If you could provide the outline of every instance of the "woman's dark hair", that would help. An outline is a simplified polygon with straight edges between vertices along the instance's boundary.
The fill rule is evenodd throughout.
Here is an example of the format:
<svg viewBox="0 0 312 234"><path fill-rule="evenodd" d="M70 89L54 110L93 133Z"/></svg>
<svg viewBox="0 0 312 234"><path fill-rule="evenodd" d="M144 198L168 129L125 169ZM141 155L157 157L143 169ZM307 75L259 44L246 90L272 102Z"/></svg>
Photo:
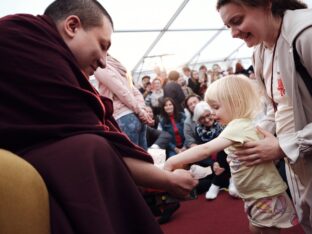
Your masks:
<svg viewBox="0 0 312 234"><path fill-rule="evenodd" d="M218 10L223 6L227 4L232 3L239 5L242 5L250 7L261 7L266 8L270 6L270 4L272 4L271 11L273 16L283 16L285 11L288 10L292 10L308 8L306 4L298 0L218 0L216 8Z"/></svg>
<svg viewBox="0 0 312 234"><path fill-rule="evenodd" d="M194 73L197 72L197 73L199 72L195 70L191 70L191 71L190 75L192 80L196 80L194 78Z"/></svg>
<svg viewBox="0 0 312 234"><path fill-rule="evenodd" d="M190 110L187 104L187 103L189 99L194 97L198 99L200 102L202 99L199 95L195 94L191 94L185 98L184 103L185 108L188 110L191 115L193 115L193 114Z"/></svg>
<svg viewBox="0 0 312 234"><path fill-rule="evenodd" d="M165 97L162 102L161 109L161 115L163 118L166 124L169 123L170 123L170 117L166 112L164 109L165 104L169 101L171 102L174 108L174 119L177 121L179 121L182 117L177 110L177 106L175 102L172 98L168 97Z"/></svg>
<svg viewBox="0 0 312 234"><path fill-rule="evenodd" d="M45 10L44 14L52 18L55 23L66 18L71 15L75 15L78 16L84 29L88 29L93 27L102 26L103 22L103 16L107 17L113 28L113 22L111 17L104 7L96 0L56 0L50 4Z"/></svg>

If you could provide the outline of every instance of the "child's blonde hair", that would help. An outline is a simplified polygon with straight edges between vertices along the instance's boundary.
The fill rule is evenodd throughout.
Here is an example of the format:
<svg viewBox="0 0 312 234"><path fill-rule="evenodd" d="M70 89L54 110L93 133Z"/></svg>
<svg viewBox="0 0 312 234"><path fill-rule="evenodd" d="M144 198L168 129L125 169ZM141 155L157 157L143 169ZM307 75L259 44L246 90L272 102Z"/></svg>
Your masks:
<svg viewBox="0 0 312 234"><path fill-rule="evenodd" d="M228 75L218 80L213 82L208 88L205 95L205 101L209 104L215 101L222 104L225 108L231 119L242 118L252 118L256 116L259 112L260 108L260 95L257 94L255 84L249 79L243 75Z"/></svg>

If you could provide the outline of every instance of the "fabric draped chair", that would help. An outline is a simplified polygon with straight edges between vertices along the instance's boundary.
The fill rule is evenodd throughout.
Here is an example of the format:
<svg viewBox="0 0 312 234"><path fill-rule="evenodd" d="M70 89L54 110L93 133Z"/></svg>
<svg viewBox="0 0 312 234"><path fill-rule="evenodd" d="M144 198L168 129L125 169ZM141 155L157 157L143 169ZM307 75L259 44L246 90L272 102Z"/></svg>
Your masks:
<svg viewBox="0 0 312 234"><path fill-rule="evenodd" d="M50 232L49 199L47 190L44 181L36 170L27 162L23 159L7 151L0 149L0 233L7 234L49 234Z"/></svg>

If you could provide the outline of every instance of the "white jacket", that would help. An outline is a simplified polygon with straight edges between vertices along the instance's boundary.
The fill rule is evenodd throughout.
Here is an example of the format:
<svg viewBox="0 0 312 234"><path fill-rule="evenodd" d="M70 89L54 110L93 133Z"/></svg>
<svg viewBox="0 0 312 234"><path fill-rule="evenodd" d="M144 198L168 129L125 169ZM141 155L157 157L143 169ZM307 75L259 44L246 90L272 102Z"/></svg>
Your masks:
<svg viewBox="0 0 312 234"><path fill-rule="evenodd" d="M290 187L293 186L297 187L297 194L292 194L294 199L300 200L306 195L305 199L312 200L312 166L312 98L304 82L295 69L292 44L297 35L300 34L296 40L296 47L302 63L312 78L312 48L311 44L312 38L312 9L302 9L304 10L286 11L285 13L280 37L276 46L276 52L278 55L278 63L282 80L293 107L294 115L295 132L291 134L285 134L281 136L277 136L279 141L280 146L289 159L291 167L294 173L291 179L296 181L293 185L288 181ZM262 74L263 64L264 46L260 45L255 48L253 57L256 77L263 83L263 78ZM274 134L275 128L274 111L271 105L268 111L267 116L260 125Z"/></svg>

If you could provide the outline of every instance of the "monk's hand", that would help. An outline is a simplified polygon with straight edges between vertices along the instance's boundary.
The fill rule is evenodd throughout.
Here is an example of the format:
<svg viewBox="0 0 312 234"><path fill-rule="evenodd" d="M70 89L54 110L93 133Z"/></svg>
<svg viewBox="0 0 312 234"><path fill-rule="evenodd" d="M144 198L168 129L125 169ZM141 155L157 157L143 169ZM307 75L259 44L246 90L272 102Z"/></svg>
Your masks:
<svg viewBox="0 0 312 234"><path fill-rule="evenodd" d="M244 163L244 165L249 166L251 166L270 161L279 159L285 156L279 145L279 143L276 137L269 132L259 127L257 127L258 134L259 133L263 135L262 139L256 141L246 142L241 149L238 150L234 153L240 161Z"/></svg>
<svg viewBox="0 0 312 234"><path fill-rule="evenodd" d="M193 177L189 171L182 169L177 169L172 172L167 172L170 173L169 179L170 181L170 185L167 190L170 194L176 197L180 198L184 198L189 195L193 188L198 184L198 180L193 178Z"/></svg>

